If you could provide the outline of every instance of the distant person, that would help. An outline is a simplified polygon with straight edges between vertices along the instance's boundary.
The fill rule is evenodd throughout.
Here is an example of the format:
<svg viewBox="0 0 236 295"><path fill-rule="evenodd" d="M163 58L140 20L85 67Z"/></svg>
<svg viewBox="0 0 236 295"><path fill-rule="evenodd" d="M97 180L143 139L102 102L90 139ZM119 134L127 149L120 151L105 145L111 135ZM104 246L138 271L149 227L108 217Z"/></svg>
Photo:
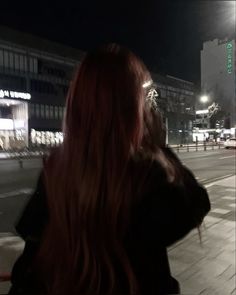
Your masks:
<svg viewBox="0 0 236 295"><path fill-rule="evenodd" d="M205 189L197 183L192 173L184 167L172 151L165 147L165 134L161 116L154 101L149 96L151 77L144 64L129 50L114 44L99 48L86 56L76 73L68 93L64 126L64 142L46 161L35 192L25 209L16 227L17 232L26 242L24 252L15 264L12 273L12 286L10 294L76 294L81 295L130 294L176 294L180 292L178 283L171 275L166 248L184 237L194 228L199 227L210 208L209 198Z"/></svg>

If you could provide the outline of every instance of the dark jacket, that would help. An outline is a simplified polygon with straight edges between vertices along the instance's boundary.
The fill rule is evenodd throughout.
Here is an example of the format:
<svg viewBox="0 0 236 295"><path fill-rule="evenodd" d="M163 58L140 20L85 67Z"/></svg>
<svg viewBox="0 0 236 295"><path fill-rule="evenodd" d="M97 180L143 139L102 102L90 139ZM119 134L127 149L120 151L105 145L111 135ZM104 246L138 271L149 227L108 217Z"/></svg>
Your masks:
<svg viewBox="0 0 236 295"><path fill-rule="evenodd" d="M166 174L159 164L155 161L152 165L147 178L146 188L140 201L137 206L133 208L132 221L125 239L124 243L132 265L141 289L141 294L157 295L162 294L179 294L179 284L171 275L167 253L167 247L171 245L186 235L194 228L200 225L203 219L210 209L210 203L206 190L198 184L193 175L188 169L182 166L180 162L170 150L165 150L181 169L183 185L175 184L170 184L167 180ZM42 179L40 175L36 190L25 209L21 218L15 228L19 234L26 242L24 252L15 264L12 273L12 287L9 294L37 294L39 289L37 278L31 268L31 262L40 244L40 238L43 230L47 223L48 217L46 201L46 195Z"/></svg>

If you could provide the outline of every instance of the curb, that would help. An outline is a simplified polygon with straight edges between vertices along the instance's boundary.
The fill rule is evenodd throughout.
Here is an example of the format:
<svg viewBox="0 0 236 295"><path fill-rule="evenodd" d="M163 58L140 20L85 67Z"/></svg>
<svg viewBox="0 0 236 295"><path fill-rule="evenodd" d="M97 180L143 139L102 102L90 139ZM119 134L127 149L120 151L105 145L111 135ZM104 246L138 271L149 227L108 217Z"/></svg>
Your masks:
<svg viewBox="0 0 236 295"><path fill-rule="evenodd" d="M236 175L234 173L233 174L232 172L231 174L229 174L222 176L210 179L207 180L202 182L203 185L207 187L216 182Z"/></svg>

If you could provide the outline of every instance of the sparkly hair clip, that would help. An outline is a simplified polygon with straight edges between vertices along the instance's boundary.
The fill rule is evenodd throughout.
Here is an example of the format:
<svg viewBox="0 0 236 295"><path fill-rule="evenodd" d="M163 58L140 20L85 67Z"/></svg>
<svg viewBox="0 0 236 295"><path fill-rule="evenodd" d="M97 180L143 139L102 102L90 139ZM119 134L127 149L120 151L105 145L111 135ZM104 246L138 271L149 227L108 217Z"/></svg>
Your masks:
<svg viewBox="0 0 236 295"><path fill-rule="evenodd" d="M157 92L155 86L154 88L153 82L154 81L150 80L148 81L143 84L143 88L147 88L147 94L145 99L148 104L155 110L159 109L158 108L157 103L157 97L159 96Z"/></svg>

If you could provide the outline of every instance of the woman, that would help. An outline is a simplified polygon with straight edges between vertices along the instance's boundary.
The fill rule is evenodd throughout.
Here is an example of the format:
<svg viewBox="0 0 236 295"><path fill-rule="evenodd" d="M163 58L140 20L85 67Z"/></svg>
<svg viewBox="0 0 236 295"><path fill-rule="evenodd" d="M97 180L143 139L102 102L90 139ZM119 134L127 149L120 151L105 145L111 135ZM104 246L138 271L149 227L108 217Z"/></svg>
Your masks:
<svg viewBox="0 0 236 295"><path fill-rule="evenodd" d="M26 241L25 250L13 268L11 294L177 294L179 290L178 282L171 276L167 255L167 247L183 237L193 228L199 227L204 217L210 209L210 203L206 192L196 181L193 175L185 168L171 151L165 147L164 140L165 136L160 115L147 98L148 90L145 86L149 84L151 77L143 63L131 51L114 44L103 47L87 55L76 73L68 93L64 126L64 141L61 147L52 153L46 161L35 192L16 227L17 231Z"/></svg>

